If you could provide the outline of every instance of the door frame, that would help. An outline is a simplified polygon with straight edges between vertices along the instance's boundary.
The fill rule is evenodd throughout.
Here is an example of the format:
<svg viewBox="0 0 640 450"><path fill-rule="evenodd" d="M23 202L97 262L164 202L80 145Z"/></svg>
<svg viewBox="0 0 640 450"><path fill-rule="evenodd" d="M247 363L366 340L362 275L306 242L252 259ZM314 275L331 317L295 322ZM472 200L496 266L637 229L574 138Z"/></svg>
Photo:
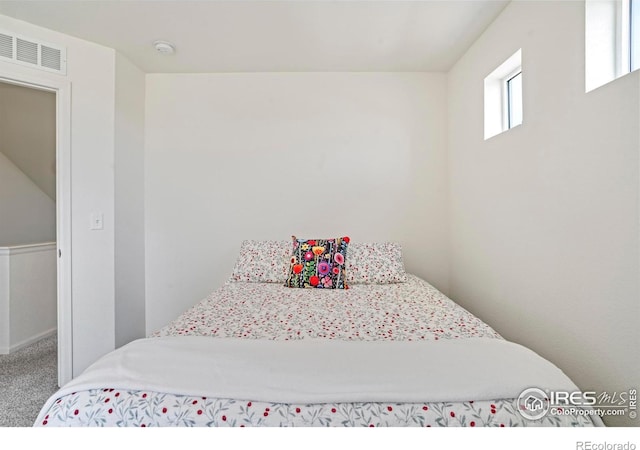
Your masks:
<svg viewBox="0 0 640 450"><path fill-rule="evenodd" d="M31 76L0 64L0 82L51 92L56 95L56 221L57 263L57 331L58 385L62 386L73 378L72 275L72 245L71 222L72 215L71 188L71 83L67 81Z"/></svg>

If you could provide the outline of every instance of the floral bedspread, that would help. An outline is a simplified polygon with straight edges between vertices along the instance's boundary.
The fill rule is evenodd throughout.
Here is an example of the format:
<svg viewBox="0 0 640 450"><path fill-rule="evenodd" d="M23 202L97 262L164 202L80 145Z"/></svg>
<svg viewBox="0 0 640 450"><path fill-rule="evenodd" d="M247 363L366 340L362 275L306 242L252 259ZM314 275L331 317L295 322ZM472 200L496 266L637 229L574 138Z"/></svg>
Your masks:
<svg viewBox="0 0 640 450"><path fill-rule="evenodd" d="M425 281L409 274L408 281L403 283L381 284L356 284L345 290L331 290L288 288L276 283L252 283L230 282L151 336L186 335L209 335L219 337L229 337L259 339L290 339L319 338L357 340L431 340L473 337L500 337L492 328L455 303Z"/></svg>
<svg viewBox="0 0 640 450"><path fill-rule="evenodd" d="M430 340L481 337L501 338L493 329L445 296L425 281L413 275L407 275L407 282L381 285L353 285L347 290L326 290L287 288L280 284L229 282L151 336L208 335L215 337L281 340L315 338L354 340ZM35 426L353 426L373 427L384 426L495 426L593 426L591 419L583 415L546 416L534 421L526 419L517 412L516 399L500 399L477 401L425 403L358 403L288 404L186 396L167 392L117 390L106 385L102 388L76 392L58 399ZM468 376L473 383L473 368Z"/></svg>

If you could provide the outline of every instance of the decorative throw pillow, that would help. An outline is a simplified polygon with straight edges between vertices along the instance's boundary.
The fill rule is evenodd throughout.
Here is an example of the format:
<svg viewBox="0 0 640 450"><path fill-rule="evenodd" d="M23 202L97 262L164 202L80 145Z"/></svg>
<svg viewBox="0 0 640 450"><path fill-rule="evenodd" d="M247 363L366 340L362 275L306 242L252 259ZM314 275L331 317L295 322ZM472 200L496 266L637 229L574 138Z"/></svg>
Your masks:
<svg viewBox="0 0 640 450"><path fill-rule="evenodd" d="M287 278L288 261L291 254L291 245L289 241L251 240L244 240L241 245L240 252L231 276L231 281L250 282L283 283Z"/></svg>
<svg viewBox="0 0 640 450"><path fill-rule="evenodd" d="M350 241L349 237L342 237L331 239L313 239L301 240L292 235L293 243L293 249L290 259L290 270L285 286L295 288L348 289L346 268L347 250Z"/></svg>
<svg viewBox="0 0 640 450"><path fill-rule="evenodd" d="M367 243L353 242L349 248L349 261L347 265L347 282L351 284L382 284L406 282L407 278L404 266L401 246L397 243L391 242L379 242Z"/></svg>

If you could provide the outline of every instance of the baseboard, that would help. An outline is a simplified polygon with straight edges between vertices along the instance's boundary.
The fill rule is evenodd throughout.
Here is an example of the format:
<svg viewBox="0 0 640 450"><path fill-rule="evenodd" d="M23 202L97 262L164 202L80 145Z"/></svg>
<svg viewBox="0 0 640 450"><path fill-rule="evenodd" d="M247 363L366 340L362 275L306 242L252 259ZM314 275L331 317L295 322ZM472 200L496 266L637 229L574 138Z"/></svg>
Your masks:
<svg viewBox="0 0 640 450"><path fill-rule="evenodd" d="M36 335L32 336L25 340L16 344L10 346L7 353L13 353L34 343L45 338L55 335L57 332L57 328L53 328L43 332ZM0 349L0 354L2 354L2 349Z"/></svg>

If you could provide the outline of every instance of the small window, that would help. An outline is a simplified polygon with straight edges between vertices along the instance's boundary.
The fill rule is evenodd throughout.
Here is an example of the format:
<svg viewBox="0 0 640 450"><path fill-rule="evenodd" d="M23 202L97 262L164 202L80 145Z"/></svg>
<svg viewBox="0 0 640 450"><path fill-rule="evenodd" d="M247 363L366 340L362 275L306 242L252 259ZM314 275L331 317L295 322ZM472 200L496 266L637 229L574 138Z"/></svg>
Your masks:
<svg viewBox="0 0 640 450"><path fill-rule="evenodd" d="M509 58L484 79L485 139L487 139L522 124L523 120L523 76L521 50L519 50Z"/></svg>
<svg viewBox="0 0 640 450"><path fill-rule="evenodd" d="M640 0L629 0L630 31L629 36L630 44L630 70L632 71L640 69Z"/></svg>
<svg viewBox="0 0 640 450"><path fill-rule="evenodd" d="M509 129L522 124L522 71L519 66L516 73L511 75L505 80L504 93L504 97L505 104L503 114L506 121L505 129Z"/></svg>
<svg viewBox="0 0 640 450"><path fill-rule="evenodd" d="M585 87L587 92L610 82L620 77L640 68L640 0L586 0L585 5L585 43L586 55Z"/></svg>

